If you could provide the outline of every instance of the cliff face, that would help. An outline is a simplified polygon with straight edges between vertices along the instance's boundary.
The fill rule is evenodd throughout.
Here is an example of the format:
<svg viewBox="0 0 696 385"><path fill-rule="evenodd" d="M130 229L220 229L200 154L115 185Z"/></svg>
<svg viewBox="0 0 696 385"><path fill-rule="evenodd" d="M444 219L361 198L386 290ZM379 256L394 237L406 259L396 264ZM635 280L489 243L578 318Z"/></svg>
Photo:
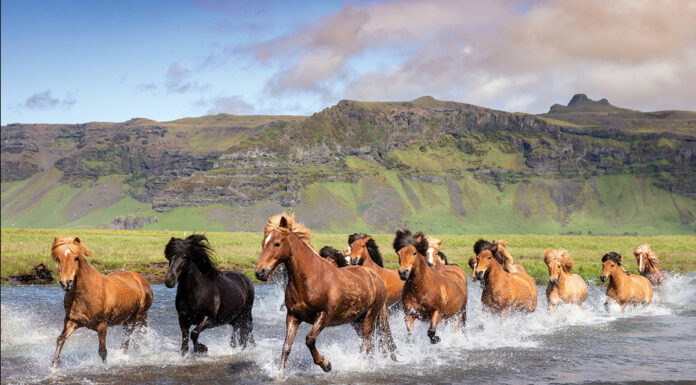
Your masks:
<svg viewBox="0 0 696 385"><path fill-rule="evenodd" d="M55 170L61 171L59 183L78 188L110 175L123 175L124 195L151 205L155 211L166 212L179 207L201 207L219 204L234 207L279 207L308 209L314 203L309 186L326 183L362 184L381 172L397 177L401 202L417 196L416 192L410 195L407 181L447 186L448 210L465 219L468 211L461 202L468 193L460 182L471 176L478 183L493 186L501 193L513 188L518 194L543 178L552 201L565 216L554 218L562 224L572 212L580 210L589 198L580 193L592 178L605 175L627 175L650 180L655 187L696 200L696 112L671 111L648 114L614 107L605 99L596 102L577 94L567 106L554 105L548 114L534 115L498 111L461 103L443 102L426 96L410 102L379 103L344 101L306 118L281 116L245 117L222 115L161 123L139 118L122 123L91 123L75 125L32 125L16 124L2 127L2 183L6 185ZM375 216L373 207L350 214L365 217ZM398 205L419 211L412 203L402 202ZM517 208L528 215L535 215L533 209ZM9 199L3 195L3 208Z"/></svg>

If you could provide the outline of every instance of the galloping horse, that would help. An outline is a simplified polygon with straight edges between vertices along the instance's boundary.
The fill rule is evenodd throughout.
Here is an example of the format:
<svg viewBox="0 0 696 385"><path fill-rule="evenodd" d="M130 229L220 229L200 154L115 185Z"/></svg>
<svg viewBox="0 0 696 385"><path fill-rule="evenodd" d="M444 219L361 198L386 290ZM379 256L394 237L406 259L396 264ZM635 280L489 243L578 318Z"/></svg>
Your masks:
<svg viewBox="0 0 696 385"><path fill-rule="evenodd" d="M588 288L582 277L576 274L572 274L573 262L572 258L565 249L548 249L543 253L543 258L549 269L549 284L546 290L549 311L553 312L555 306L564 303L582 304L586 299L588 292Z"/></svg>
<svg viewBox="0 0 696 385"><path fill-rule="evenodd" d="M508 242L504 240L493 240L493 242L489 242L480 238L474 245L474 253L476 257L484 250L491 250L496 260L502 265L504 270L513 274L523 273L526 274L526 270L523 266L514 263L512 257L507 250ZM469 262L470 266L472 262L473 257ZM473 259L473 265L477 262ZM472 267L473 270L475 267Z"/></svg>
<svg viewBox="0 0 696 385"><path fill-rule="evenodd" d="M446 255L439 250L442 242L441 240L429 237L425 237L428 243L428 248L426 251L427 258L426 260L429 265L439 271L444 275L454 279L459 285L466 294L467 292L467 274L457 265L448 263Z"/></svg>
<svg viewBox="0 0 696 385"><path fill-rule="evenodd" d="M347 260L351 259L345 255L345 254L330 246L325 246L320 250L319 255L335 266L340 268L341 267L345 267L349 265Z"/></svg>
<svg viewBox="0 0 696 385"><path fill-rule="evenodd" d="M466 320L467 291L463 290L458 281L429 266L424 256L428 248L428 243L422 231L413 235L409 230L398 229L396 235L393 246L399 257L400 268L399 273L401 279L405 281L403 292L403 300L406 326L410 335L414 329L414 319L430 320L430 326L427 333L431 343L436 344L441 340L436 334L436 328L441 319L454 318L463 331Z"/></svg>
<svg viewBox="0 0 696 385"><path fill-rule="evenodd" d="M194 234L184 239L172 237L164 249L165 258L169 261L169 266L165 279L165 285L171 289L178 283L175 303L182 335L181 355L185 355L189 348L189 328L193 325L197 325L190 334L193 344L194 352L201 353L207 352L207 347L198 342L199 334L207 328L228 324L234 327L230 345L234 347L239 342L244 349L249 341L253 343L252 309L254 298L254 287L245 275L235 271L218 271L211 258L213 251L204 235Z"/></svg>
<svg viewBox="0 0 696 385"><path fill-rule="evenodd" d="M57 340L57 346L53 360L53 367L58 367L60 354L64 343L77 328L84 327L97 331L99 340L99 354L104 362L107 356L106 341L107 326L123 324L128 337L121 347L124 351L128 348L131 336L135 328L147 325L147 313L152 303L153 293L148 281L140 274L128 271L118 271L105 276L89 265L84 257L93 255L78 237L55 237L52 246L52 257L58 264L61 288L66 292L64 299L65 318L63 330Z"/></svg>
<svg viewBox="0 0 696 385"><path fill-rule="evenodd" d="M622 310L629 304L648 304L652 302L653 292L653 288L649 280L645 277L633 274L628 274L623 270L622 263L622 257L618 253L610 252L602 257L603 269L600 278L603 282L609 277L610 280L606 292L607 296L617 302L621 306ZM605 306L609 303L606 301Z"/></svg>
<svg viewBox="0 0 696 385"><path fill-rule="evenodd" d="M640 274L648 279L653 286L661 285L665 278L665 275L659 267L659 261L655 252L653 251L648 243L645 243L638 246L634 251Z"/></svg>
<svg viewBox="0 0 696 385"><path fill-rule="evenodd" d="M383 262L381 254L377 245L372 237L364 233L356 233L349 236L348 241L351 251L349 256L353 265L360 265L372 269L380 276L384 283L387 290L387 306L390 306L401 301L404 282L399 277L397 270L387 269L383 267Z"/></svg>
<svg viewBox="0 0 696 385"><path fill-rule="evenodd" d="M518 310L531 312L536 308L537 302L537 289L534 281L532 277L525 273L519 273L513 274L505 270L504 266L499 262L490 249L485 249L477 255L474 271L475 278L483 281L484 287L481 298L482 303L487 309L499 312L504 315L511 310Z"/></svg>
<svg viewBox="0 0 696 385"><path fill-rule="evenodd" d="M288 277L288 283L285 293L285 302L287 310L286 323L286 335L281 357L280 372L284 372L289 354L300 323L304 321L313 325L306 338L306 344L311 353L314 363L327 372L331 370L331 365L328 359L320 355L316 347L317 337L325 327L351 323L362 340L361 352L371 354L373 347L373 333L376 323L381 341L385 342L394 359L395 346L388 323L386 305L386 289L380 277L373 270L359 266L350 266L339 269L324 259L317 255L310 243L311 233L304 225L295 221L294 215L290 216L284 213L270 217L265 227L261 254L255 269L256 277L264 282L279 263L285 264Z"/></svg>

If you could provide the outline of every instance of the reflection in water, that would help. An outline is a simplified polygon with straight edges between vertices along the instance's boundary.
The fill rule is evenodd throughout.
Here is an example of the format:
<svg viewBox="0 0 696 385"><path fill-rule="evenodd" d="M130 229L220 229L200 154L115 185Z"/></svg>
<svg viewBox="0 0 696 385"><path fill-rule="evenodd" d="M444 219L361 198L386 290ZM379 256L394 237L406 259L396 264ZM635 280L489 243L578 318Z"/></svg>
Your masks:
<svg viewBox="0 0 696 385"><path fill-rule="evenodd" d="M657 292L652 305L621 312L617 307L604 311L604 286L590 285L589 298L583 309L568 305L560 306L552 316L546 309L544 287L539 287L539 305L535 313L513 315L502 321L496 316L481 311L479 285L470 282L467 333L456 332L450 327L438 328L442 342L431 346L426 334L427 324L418 322L415 335L409 342L401 313L391 314L390 319L401 362L395 363L377 353L373 358L363 358L359 353L359 340L350 326L328 328L319 336L318 349L332 362L333 372L325 374L313 364L303 341L311 326L302 324L289 359L286 383L374 383L561 382L659 380L696 380L693 364L696 360L696 273L683 276L674 276ZM155 299L149 314L149 327L135 338L133 348L125 355L118 349L125 336L120 327L110 328L107 340L109 355L107 365L102 364L97 353L97 334L81 328L66 342L59 371L50 371L50 361L63 323L62 292L58 287L2 287L2 383L32 382L51 383L78 382L117 383L185 383L194 381L255 383L271 381L275 377L284 335L283 288L272 285L258 286L253 316L256 346L245 351L229 348L230 327L220 327L204 331L200 340L210 348L208 355L181 357L179 353L180 336L174 304L175 290L154 285Z"/></svg>

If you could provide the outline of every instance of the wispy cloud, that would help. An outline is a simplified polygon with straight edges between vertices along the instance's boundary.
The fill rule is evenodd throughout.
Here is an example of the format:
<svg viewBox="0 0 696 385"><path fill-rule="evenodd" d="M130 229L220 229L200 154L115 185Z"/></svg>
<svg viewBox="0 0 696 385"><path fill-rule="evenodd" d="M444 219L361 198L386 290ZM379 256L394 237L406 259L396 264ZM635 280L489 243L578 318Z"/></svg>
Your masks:
<svg viewBox="0 0 696 385"><path fill-rule="evenodd" d="M220 96L207 99L201 99L195 103L199 106L208 107L207 114L217 114L221 113L236 114L250 114L255 112L255 107L250 103L246 101L240 96L236 95L230 96Z"/></svg>
<svg viewBox="0 0 696 385"><path fill-rule="evenodd" d="M189 69L181 66L175 62L170 65L166 71L164 85L167 91L171 93L184 93L188 91L198 91L206 89L209 86L204 84L203 85L191 80L192 75L192 71Z"/></svg>
<svg viewBox="0 0 696 385"><path fill-rule="evenodd" d="M77 101L69 95L62 99L52 97L50 89L45 91L36 93L27 98L26 101L19 106L27 109L38 110L50 110L58 108L70 109Z"/></svg>

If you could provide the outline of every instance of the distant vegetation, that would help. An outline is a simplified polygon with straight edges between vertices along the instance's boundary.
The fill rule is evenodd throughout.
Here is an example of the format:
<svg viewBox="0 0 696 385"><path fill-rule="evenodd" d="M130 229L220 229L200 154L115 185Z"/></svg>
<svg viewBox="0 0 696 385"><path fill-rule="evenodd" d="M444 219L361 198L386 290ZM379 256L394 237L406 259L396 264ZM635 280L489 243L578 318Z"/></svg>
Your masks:
<svg viewBox="0 0 696 385"><path fill-rule="evenodd" d="M50 255L50 245L55 235L80 236L95 255L88 261L103 273L124 269L134 270L143 273L154 282L161 282L167 269L167 263L163 254L164 247L171 237L184 237L192 232L85 230L62 230L2 229L2 258L1 265L3 281L9 276L27 273L38 263L43 263L57 275L56 266ZM623 255L626 267L631 272L636 273L637 269L632 250L640 243L649 242L657 253L662 267L680 273L696 271L696 237L690 236L584 236L562 235L505 235L504 239L510 242L510 251L516 262L522 264L538 282L543 283L548 279L548 271L540 256L548 248L567 248L575 262L575 271L587 280L595 280L601 272L601 257L609 251L616 251ZM217 252L217 260L222 267L240 269L254 281L253 270L261 250L262 233L228 233L208 232L207 236ZM497 235L437 235L443 242L442 250L451 262L458 264L471 274L466 260L473 254L472 245L480 237L490 240L501 237ZM373 234L383 254L387 267L398 268L398 258L392 248L393 234ZM342 249L347 245L347 234L317 233L311 240L317 250L326 245Z"/></svg>

